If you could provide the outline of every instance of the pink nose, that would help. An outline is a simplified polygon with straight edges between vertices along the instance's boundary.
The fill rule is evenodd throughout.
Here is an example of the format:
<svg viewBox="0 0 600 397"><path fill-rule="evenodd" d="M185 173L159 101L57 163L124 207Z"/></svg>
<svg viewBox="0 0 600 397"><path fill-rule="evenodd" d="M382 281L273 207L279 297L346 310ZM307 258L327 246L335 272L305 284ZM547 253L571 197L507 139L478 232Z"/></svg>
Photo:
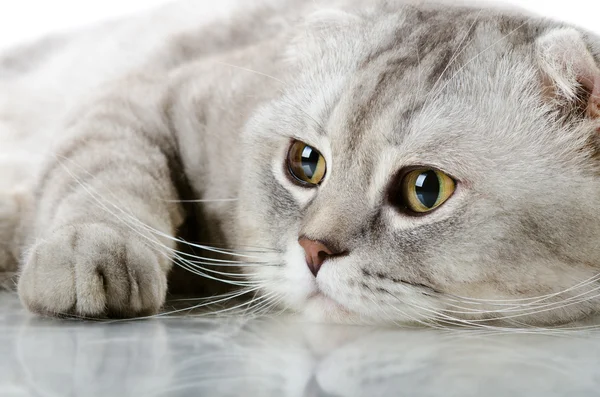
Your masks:
<svg viewBox="0 0 600 397"><path fill-rule="evenodd" d="M323 263L329 258L338 255L326 245L322 242L317 240L311 240L307 238L303 237L299 239L299 243L303 248L305 252L306 260L308 266L314 276L316 277Z"/></svg>

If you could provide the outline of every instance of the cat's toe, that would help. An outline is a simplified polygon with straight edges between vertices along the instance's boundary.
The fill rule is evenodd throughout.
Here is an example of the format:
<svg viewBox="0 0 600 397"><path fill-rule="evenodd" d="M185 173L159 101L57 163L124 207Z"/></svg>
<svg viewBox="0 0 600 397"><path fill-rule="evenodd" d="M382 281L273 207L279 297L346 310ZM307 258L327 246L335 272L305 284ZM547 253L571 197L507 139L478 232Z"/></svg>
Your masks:
<svg viewBox="0 0 600 397"><path fill-rule="evenodd" d="M29 252L28 259L22 268L18 283L18 291L22 302L30 310L37 313L58 315L71 313L75 306L76 301L75 276L72 264L74 253L72 247L64 242L71 237L70 230L64 229L54 234L49 240L41 241Z"/></svg>
<svg viewBox="0 0 600 397"><path fill-rule="evenodd" d="M31 252L22 272L19 282L19 293L24 304L32 311L45 314L60 315L72 315L97 318L108 317L131 317L156 313L163 304L166 293L166 275L159 263L157 254L134 237L103 224L85 224L63 228L47 240L40 242Z"/></svg>

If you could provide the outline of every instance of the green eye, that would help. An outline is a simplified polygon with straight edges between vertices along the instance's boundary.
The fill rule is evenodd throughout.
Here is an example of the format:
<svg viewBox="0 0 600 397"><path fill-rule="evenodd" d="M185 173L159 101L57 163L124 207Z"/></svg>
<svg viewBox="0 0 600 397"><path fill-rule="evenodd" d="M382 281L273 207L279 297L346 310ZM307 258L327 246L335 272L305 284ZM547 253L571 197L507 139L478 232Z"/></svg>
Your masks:
<svg viewBox="0 0 600 397"><path fill-rule="evenodd" d="M310 187L314 187L321 183L324 178L326 171L326 163L324 158L317 150L306 144L300 141L294 141L290 147L287 157L287 167L291 176L303 185Z"/></svg>
<svg viewBox="0 0 600 397"><path fill-rule="evenodd" d="M401 195L402 203L410 210L416 213L427 213L437 208L443 204L451 197L455 190L456 186L455 181L450 177L440 171L431 169L416 169L406 174L401 181Z"/></svg>

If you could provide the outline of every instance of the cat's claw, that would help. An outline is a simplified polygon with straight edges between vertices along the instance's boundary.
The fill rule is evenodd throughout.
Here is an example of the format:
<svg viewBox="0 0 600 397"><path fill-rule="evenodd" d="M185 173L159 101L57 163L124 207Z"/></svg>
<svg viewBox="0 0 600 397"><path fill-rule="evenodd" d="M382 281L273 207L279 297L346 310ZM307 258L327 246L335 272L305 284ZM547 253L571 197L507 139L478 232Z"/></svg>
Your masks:
<svg viewBox="0 0 600 397"><path fill-rule="evenodd" d="M18 284L18 289L21 300L32 311L44 314L89 317L93 318L142 316L156 313L164 302L167 289L166 271L158 254L142 243L139 237L101 223L90 223L63 227L46 239L39 242L33 247L23 268Z"/></svg>

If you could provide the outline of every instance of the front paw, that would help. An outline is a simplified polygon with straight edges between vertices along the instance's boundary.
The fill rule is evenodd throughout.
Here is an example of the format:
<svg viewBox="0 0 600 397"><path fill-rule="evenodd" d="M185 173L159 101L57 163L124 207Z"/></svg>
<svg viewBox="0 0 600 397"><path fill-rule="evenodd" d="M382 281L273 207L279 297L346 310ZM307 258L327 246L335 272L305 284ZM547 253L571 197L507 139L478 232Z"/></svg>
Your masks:
<svg viewBox="0 0 600 397"><path fill-rule="evenodd" d="M56 315L72 315L97 318L142 316L156 313L164 303L167 287L166 272L168 259L144 244L142 238L132 233L124 232L105 224L90 223L63 227L33 247L23 268L18 283L19 296L27 308L37 313Z"/></svg>

